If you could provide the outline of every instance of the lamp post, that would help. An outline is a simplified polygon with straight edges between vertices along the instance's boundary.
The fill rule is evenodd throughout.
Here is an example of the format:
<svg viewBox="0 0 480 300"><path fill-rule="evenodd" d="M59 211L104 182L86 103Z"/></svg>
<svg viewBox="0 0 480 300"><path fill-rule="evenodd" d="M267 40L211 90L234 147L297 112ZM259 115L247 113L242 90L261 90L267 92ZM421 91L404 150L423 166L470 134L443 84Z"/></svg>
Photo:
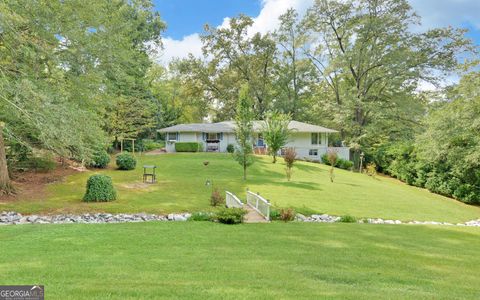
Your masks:
<svg viewBox="0 0 480 300"><path fill-rule="evenodd" d="M207 179L205 183L205 186L208 187L210 186L211 187L211 191L213 194L213 181L209 179ZM204 161L203 164L207 169L208 164L209 166L209 161Z"/></svg>
<svg viewBox="0 0 480 300"><path fill-rule="evenodd" d="M361 152L360 157L360 173L363 173L363 168L364 154L365 153Z"/></svg>

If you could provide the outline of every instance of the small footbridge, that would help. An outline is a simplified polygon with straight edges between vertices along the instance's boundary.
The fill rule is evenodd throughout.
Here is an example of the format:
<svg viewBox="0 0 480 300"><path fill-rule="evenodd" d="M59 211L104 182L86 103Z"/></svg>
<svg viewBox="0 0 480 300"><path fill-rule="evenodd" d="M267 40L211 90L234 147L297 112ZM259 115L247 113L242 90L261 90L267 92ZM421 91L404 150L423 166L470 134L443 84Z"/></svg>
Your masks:
<svg viewBox="0 0 480 300"><path fill-rule="evenodd" d="M233 207L246 209L247 213L244 218L245 223L253 223L270 222L270 207L271 205L269 201L265 199L261 196L250 191L247 191L246 196L246 202L245 204L234 194L226 190L226 205L229 209Z"/></svg>

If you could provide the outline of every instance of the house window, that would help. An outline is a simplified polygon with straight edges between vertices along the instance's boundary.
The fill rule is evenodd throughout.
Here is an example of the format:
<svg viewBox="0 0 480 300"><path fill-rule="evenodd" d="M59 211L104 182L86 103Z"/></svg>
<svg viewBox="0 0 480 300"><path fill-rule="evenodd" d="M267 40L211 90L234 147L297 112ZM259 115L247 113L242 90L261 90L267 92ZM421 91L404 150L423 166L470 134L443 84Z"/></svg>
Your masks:
<svg viewBox="0 0 480 300"><path fill-rule="evenodd" d="M318 145L322 144L321 135L321 133L311 133L311 144L314 145Z"/></svg>
<svg viewBox="0 0 480 300"><path fill-rule="evenodd" d="M216 140L220 139L218 137L218 133L214 133L211 132L207 133L207 140Z"/></svg>
<svg viewBox="0 0 480 300"><path fill-rule="evenodd" d="M178 139L178 133L176 132L168 132L167 135L167 141L177 141Z"/></svg>
<svg viewBox="0 0 480 300"><path fill-rule="evenodd" d="M203 133L203 139L209 141L218 141L223 139L223 133L210 132L208 133Z"/></svg>
<svg viewBox="0 0 480 300"><path fill-rule="evenodd" d="M318 149L310 149L309 151L309 155L312 156L318 156Z"/></svg>
<svg viewBox="0 0 480 300"><path fill-rule="evenodd" d="M318 145L320 140L320 138L319 133L311 133L311 144L314 145Z"/></svg>
<svg viewBox="0 0 480 300"><path fill-rule="evenodd" d="M265 146L263 136L264 135L260 134L258 136L257 142L257 146L259 147L263 147Z"/></svg>

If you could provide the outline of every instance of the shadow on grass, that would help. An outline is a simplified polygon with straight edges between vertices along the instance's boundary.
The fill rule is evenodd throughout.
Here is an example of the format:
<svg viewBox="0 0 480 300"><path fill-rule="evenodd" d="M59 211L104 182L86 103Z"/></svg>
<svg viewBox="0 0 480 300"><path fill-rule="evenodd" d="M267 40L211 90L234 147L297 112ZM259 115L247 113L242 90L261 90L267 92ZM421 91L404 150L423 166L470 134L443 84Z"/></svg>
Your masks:
<svg viewBox="0 0 480 300"><path fill-rule="evenodd" d="M294 168L297 168L299 170L310 173L320 173L327 172L321 168L319 163L308 162L304 162L301 164L296 164L295 163Z"/></svg>
<svg viewBox="0 0 480 300"><path fill-rule="evenodd" d="M357 184L350 183L344 182L333 182L335 183L343 185L346 185L354 187L361 187L361 185Z"/></svg>
<svg viewBox="0 0 480 300"><path fill-rule="evenodd" d="M289 181L280 182L276 181L272 181L267 183L274 185L286 187L290 187L294 188L310 190L322 190L320 184L312 182L298 181L293 181L287 182Z"/></svg>

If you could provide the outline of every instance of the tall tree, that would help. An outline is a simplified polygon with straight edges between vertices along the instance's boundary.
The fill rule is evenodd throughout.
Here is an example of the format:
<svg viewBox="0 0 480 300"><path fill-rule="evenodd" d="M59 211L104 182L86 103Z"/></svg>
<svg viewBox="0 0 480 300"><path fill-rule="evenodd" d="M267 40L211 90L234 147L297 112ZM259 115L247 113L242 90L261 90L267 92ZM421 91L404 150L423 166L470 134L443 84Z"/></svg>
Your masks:
<svg viewBox="0 0 480 300"><path fill-rule="evenodd" d="M3 122L0 122L0 194L3 193L9 194L14 192L14 188L11 184L8 171L7 164L5 149L3 134L4 124Z"/></svg>
<svg viewBox="0 0 480 300"><path fill-rule="evenodd" d="M311 39L309 43L310 47L306 53L322 77L323 92L327 101L319 105L324 109L329 109L329 114L333 116L344 137L353 142L364 144L370 135L369 127L374 126L377 120L396 120L396 124L417 124L422 104L415 95L415 91L422 82L438 83L444 78L440 74L453 71L457 66L457 55L471 46L463 35L464 31L450 28L434 29L421 33L412 32L411 28L419 21L406 0L363 0L357 1L317 0L309 10L303 22L308 29Z"/></svg>
<svg viewBox="0 0 480 300"><path fill-rule="evenodd" d="M205 33L201 36L204 58L200 59L191 57L182 62L183 66L182 70L191 77L191 79L201 84L207 98L213 103L217 103L215 119L229 119L234 117L238 93L243 84L248 84L256 115L259 119L272 107L272 81L273 63L276 50L276 45L269 34L264 35L250 32L253 22L251 18L244 15L230 19L228 26L220 28L215 28L208 25L205 26Z"/></svg>
<svg viewBox="0 0 480 300"><path fill-rule="evenodd" d="M316 82L317 77L313 66L303 50L307 41L307 36L303 26L299 23L298 14L294 9L289 9L286 13L280 16L280 27L272 34L278 48L273 67L274 73L274 81L273 85L274 91L274 108L289 114L296 120L301 120L305 119L305 105L307 100L311 97L312 91L311 86Z"/></svg>
<svg viewBox="0 0 480 300"><path fill-rule="evenodd" d="M240 89L235 120L235 133L237 144L234 154L234 157L243 169L243 179L246 180L247 176L247 169L253 162L253 119L252 102L249 95L249 87L245 85Z"/></svg>
<svg viewBox="0 0 480 300"><path fill-rule="evenodd" d="M20 142L28 147L47 149L61 156L85 162L91 159L94 149L106 141L102 126L106 126L103 114L111 112L117 97L144 98L143 76L150 63L148 57L149 46L160 43L160 33L164 25L157 14L153 12L151 2L143 0L128 1L124 0L86 2L78 0L66 1L49 1L45 0L21 2L13 0L5 0L0 3L0 96L0 121L5 123L4 132L8 133L9 141Z"/></svg>

